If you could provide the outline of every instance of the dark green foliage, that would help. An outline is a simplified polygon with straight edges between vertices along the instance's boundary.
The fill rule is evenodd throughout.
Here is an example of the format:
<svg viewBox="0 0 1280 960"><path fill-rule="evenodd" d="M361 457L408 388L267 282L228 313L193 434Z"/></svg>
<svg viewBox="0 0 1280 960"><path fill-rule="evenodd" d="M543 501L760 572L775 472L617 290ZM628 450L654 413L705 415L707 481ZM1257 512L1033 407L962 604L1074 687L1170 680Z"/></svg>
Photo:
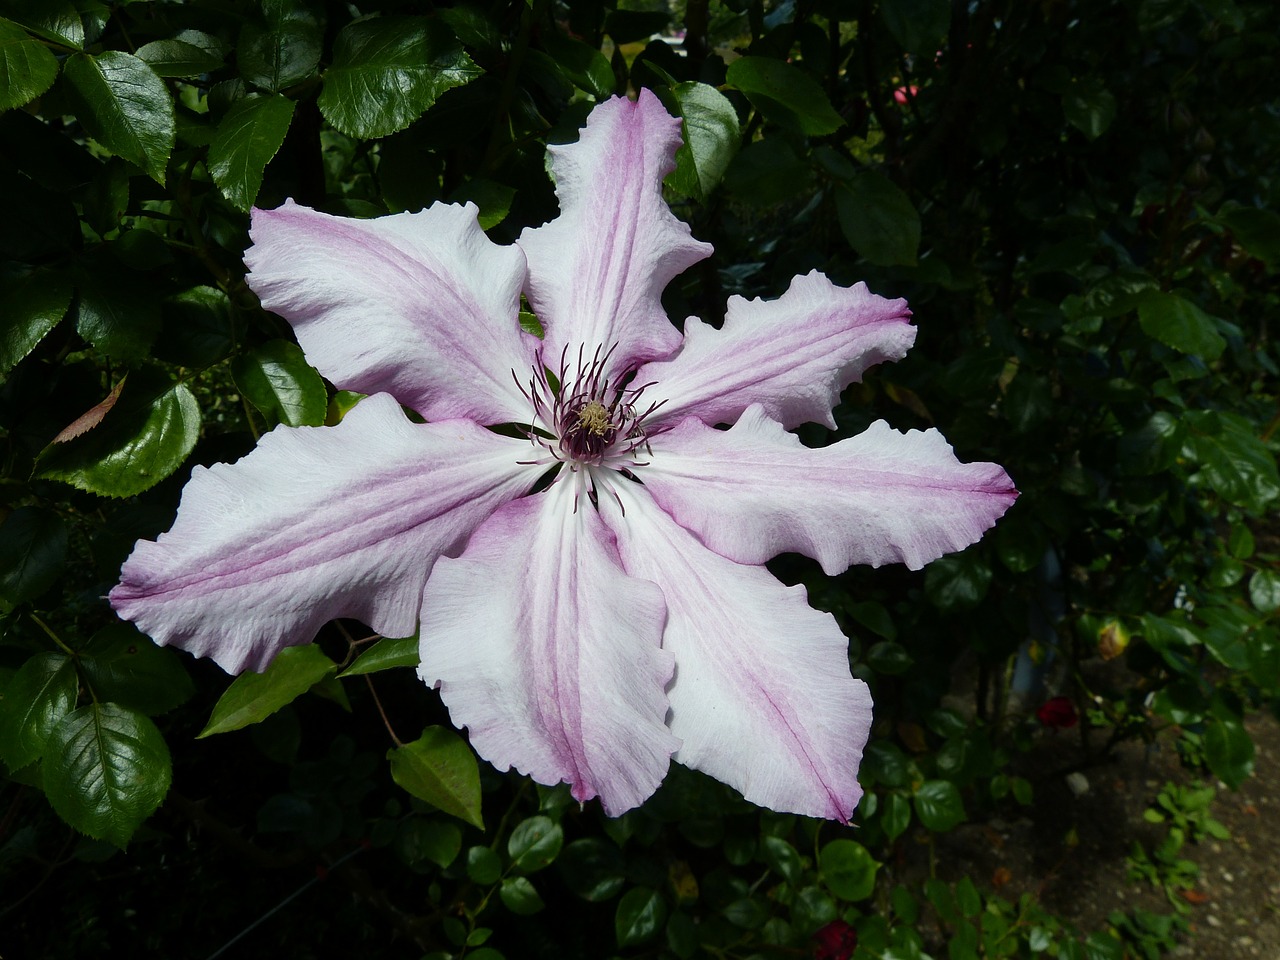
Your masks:
<svg viewBox="0 0 1280 960"><path fill-rule="evenodd" d="M185 3L18 0L0 5L0 688L1 925L13 956L208 956L297 893L242 941L243 955L529 958L806 956L831 922L857 930L857 957L1121 957L1129 944L1151 957L1172 944L1176 918L1115 913L1108 931L1071 932L1029 896L1008 901L968 880L905 865L911 851L966 823L1037 802L1031 754L1046 738L1084 764L1126 738L1176 737L1185 760L1235 787L1253 770L1246 712L1276 708L1280 679L1276 440L1280 110L1275 85L1280 9L1269 0L756 2L615 5L608 0L434 6L389 0L189 0ZM115 619L103 599L134 541L167 530L191 467L240 457L264 428L334 423L353 403L310 368L284 321L263 311L243 280L249 209L286 199L358 217L471 200L499 243L555 214L544 144L574 139L594 100L648 85L682 121L686 143L666 184L677 213L718 253L665 291L671 317L722 318L727 295L776 296L808 269L910 301L920 336L909 358L849 388L834 436L812 428L805 442L825 444L883 417L901 429L939 427L963 459L1001 462L1022 491L1019 503L981 543L919 571L855 569L830 579L804 558L779 557L773 568L837 618L851 640L851 666L876 695L876 725L860 772L866 795L850 828L756 810L719 784L677 766L649 804L620 818L479 762L434 695L413 677L418 640L353 637L344 623L233 682L208 663L159 647ZM1035 708L1054 694L1075 704L1077 729L1042 731ZM671 26L688 29L678 45L655 38Z"/></svg>

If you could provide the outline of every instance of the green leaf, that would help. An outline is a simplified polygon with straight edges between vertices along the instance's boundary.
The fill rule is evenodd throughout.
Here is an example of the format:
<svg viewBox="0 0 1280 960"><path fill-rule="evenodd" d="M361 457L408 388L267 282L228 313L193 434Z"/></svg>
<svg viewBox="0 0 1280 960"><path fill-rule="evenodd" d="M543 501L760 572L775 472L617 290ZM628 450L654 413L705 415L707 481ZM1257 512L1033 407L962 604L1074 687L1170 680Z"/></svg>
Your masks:
<svg viewBox="0 0 1280 960"><path fill-rule="evenodd" d="M1201 468L1200 473L1213 490L1229 502L1261 512L1280 495L1280 480L1275 459L1247 420L1234 414L1194 411L1187 418L1192 430L1191 447Z"/></svg>
<svg viewBox="0 0 1280 960"><path fill-rule="evenodd" d="M935 832L946 832L965 820L965 813L959 792L953 782L942 780L925 781L914 794L913 801L917 817L926 828Z"/></svg>
<svg viewBox="0 0 1280 960"><path fill-rule="evenodd" d="M336 38L333 64L326 72L318 103L321 112L334 127L353 138L384 137L408 126L434 104L437 98L446 91L469 82L483 72L468 57L445 23L421 17L382 17L355 21L343 29Z"/></svg>
<svg viewBox="0 0 1280 960"><path fill-rule="evenodd" d="M919 216L906 194L883 175L867 169L836 189L837 212L842 231L852 247L870 262L879 266L916 265L921 233Z"/></svg>
<svg viewBox="0 0 1280 960"><path fill-rule="evenodd" d="M877 673L891 675L901 675L911 668L914 661L904 646L892 641L884 641L874 644L867 652L865 658L868 665Z"/></svg>
<svg viewBox="0 0 1280 960"><path fill-rule="evenodd" d="M223 45L217 38L196 30L184 30L172 38L152 41L137 49L136 56L147 63L159 77L195 78L207 73L211 73L223 66L225 58Z"/></svg>
<svg viewBox="0 0 1280 960"><path fill-rule="evenodd" d="M874 890L877 872L881 866L859 842L847 839L837 839L825 845L819 855L819 869L822 880L831 892L845 902L859 902L870 897Z"/></svg>
<svg viewBox="0 0 1280 960"><path fill-rule="evenodd" d="M416 668L420 662L419 639L416 635L405 638L383 638L362 653L340 676L351 676L367 674L390 669L409 667Z"/></svg>
<svg viewBox="0 0 1280 960"><path fill-rule="evenodd" d="M615 929L618 946L624 948L641 945L655 938L665 923L667 914L667 904L658 891L645 887L635 887L627 892L620 900L615 915Z"/></svg>
<svg viewBox="0 0 1280 960"><path fill-rule="evenodd" d="M136 164L160 184L164 185L167 162L174 144L176 127L173 102L164 83L146 63L135 56L118 51L107 51L95 56L82 53L71 55L62 69L68 86L68 96L77 117L90 135L109 151Z"/></svg>
<svg viewBox="0 0 1280 960"><path fill-rule="evenodd" d="M709 195L723 178L738 149L741 137L737 113L730 100L713 87L696 81L675 84L671 89L682 118L682 143L676 154L676 167L667 178L667 184L680 193L696 199L702 199Z"/></svg>
<svg viewBox="0 0 1280 960"><path fill-rule="evenodd" d="M391 750L387 753L394 781L412 795L459 819L483 830L478 764L475 755L467 744L452 731L440 726L426 728L418 740Z"/></svg>
<svg viewBox="0 0 1280 960"><path fill-rule="evenodd" d="M482 229L487 230L502 222L508 214L516 193L513 188L490 180L476 177L463 184L449 196L449 201L453 203L473 202L478 208L478 222Z"/></svg>
<svg viewBox="0 0 1280 960"><path fill-rule="evenodd" d="M1270 569L1259 569L1250 580L1248 590L1251 604L1261 613L1270 614L1280 608L1280 572Z"/></svg>
<svg viewBox="0 0 1280 960"><path fill-rule="evenodd" d="M328 400L326 388L319 374L308 364L302 351L297 345L285 340L273 340L232 361L232 375L238 391L261 412L271 426L281 423L291 426L318 426L324 423Z"/></svg>
<svg viewBox="0 0 1280 960"><path fill-rule="evenodd" d="M819 136L833 133L843 127L843 120L833 108L826 93L815 79L799 67L771 57L745 56L733 61L727 69L726 78L728 84L738 87L764 114L777 113L775 105L779 105L787 111L805 134Z"/></svg>
<svg viewBox="0 0 1280 960"><path fill-rule="evenodd" d="M1083 80L1073 80L1071 87L1062 96L1063 109L1068 123L1080 130L1089 140L1095 140L1107 130L1115 119L1117 108L1115 97L1095 78L1091 77Z"/></svg>
<svg viewBox="0 0 1280 960"><path fill-rule="evenodd" d="M925 592L929 602L944 611L970 609L978 605L986 595L992 578L991 567L976 552L967 552L959 555L944 557L929 564L925 572Z"/></svg>
<svg viewBox="0 0 1280 960"><path fill-rule="evenodd" d="M209 148L208 171L226 198L241 211L248 211L256 200L266 166L279 150L285 140L296 104L286 97L277 94L268 96L252 96L236 101L219 124Z"/></svg>
<svg viewBox="0 0 1280 960"><path fill-rule="evenodd" d="M1139 321L1143 330L1154 339L1182 353L1196 355L1207 361L1217 360L1225 348L1227 341L1217 332L1217 320L1186 299L1174 293L1153 291L1143 296L1138 309Z"/></svg>
<svg viewBox="0 0 1280 960"><path fill-rule="evenodd" d="M535 914L544 909L545 904L530 881L524 877L514 877L503 880L500 890L500 896L503 903L511 912L521 916L527 916Z"/></svg>
<svg viewBox="0 0 1280 960"><path fill-rule="evenodd" d="M536 872L550 865L559 853L563 844L563 831L549 817L538 815L523 821L513 830L507 845L508 852L516 869L526 873Z"/></svg>
<svg viewBox="0 0 1280 960"><path fill-rule="evenodd" d="M1215 717L1210 719L1206 727L1203 740L1206 761L1211 771L1232 789L1237 789L1253 773L1255 750L1253 742L1240 720L1233 717Z"/></svg>
<svg viewBox="0 0 1280 960"><path fill-rule="evenodd" d="M598 101L613 95L616 82L612 67L601 51L579 40L554 32L546 32L542 38L542 49L554 59L562 72L574 85L592 95Z"/></svg>
<svg viewBox="0 0 1280 960"><path fill-rule="evenodd" d="M418 816L403 822L396 834L396 851L410 866L426 859L444 869L454 862L461 850L462 832L454 822Z"/></svg>
<svg viewBox="0 0 1280 960"><path fill-rule="evenodd" d="M80 489L108 497L128 497L148 489L176 471L194 447L199 435L200 418L198 406L191 392L183 384L164 385L141 371L132 373L121 397L100 425L77 438L45 449L38 459L36 476L68 482Z"/></svg>
<svg viewBox="0 0 1280 960"><path fill-rule="evenodd" d="M12 0L6 6L8 15L37 35L62 46L81 49L86 39L82 19L76 5L70 0Z"/></svg>
<svg viewBox="0 0 1280 960"><path fill-rule="evenodd" d="M771 869L789 883L795 884L802 879L802 864L799 854L793 846L781 837L766 836L761 839L760 850L762 858Z"/></svg>
<svg viewBox="0 0 1280 960"><path fill-rule="evenodd" d="M50 734L60 721L74 709L78 691L78 679L72 658L60 653L43 653L30 657L11 678L0 695L0 758L12 772L27 766L40 758Z"/></svg>
<svg viewBox="0 0 1280 960"><path fill-rule="evenodd" d="M467 853L466 875L472 882L482 886L488 886L498 882L502 874L503 868L501 858L496 852L485 846L472 846Z"/></svg>
<svg viewBox="0 0 1280 960"><path fill-rule="evenodd" d="M107 840L122 850L137 829L163 801L171 782L171 763L168 749L156 726L145 715L116 704L95 702L70 713L54 728L45 747L42 766L44 789L55 812L74 828L94 838Z"/></svg>
<svg viewBox="0 0 1280 960"><path fill-rule="evenodd" d="M257 723L291 702L321 680L335 672L337 665L314 643L283 648L263 673L245 672L235 679L215 704L209 721L197 738L229 732Z"/></svg>
<svg viewBox="0 0 1280 960"><path fill-rule="evenodd" d="M267 8L268 17L265 22L249 22L242 29L236 51L236 57L241 76L246 83L274 94L310 77L318 65L322 49L323 32L313 15L304 9L275 5Z"/></svg>
<svg viewBox="0 0 1280 960"><path fill-rule="evenodd" d="M951 18L949 0L895 0L880 5L881 12L889 31L907 53L932 56L948 32Z"/></svg>
<svg viewBox="0 0 1280 960"><path fill-rule="evenodd" d="M1220 212L1218 218L1231 232L1238 243L1252 256L1262 260L1268 269L1273 272L1280 271L1280 214L1272 210L1263 210L1251 207L1238 207Z"/></svg>
<svg viewBox="0 0 1280 960"><path fill-rule="evenodd" d="M164 713L182 704L195 693L195 686L174 649L158 646L129 623L113 623L99 630L81 652L80 663L95 700L114 702L152 716Z"/></svg>
<svg viewBox="0 0 1280 960"><path fill-rule="evenodd" d="M610 899L618 893L625 883L625 861L615 845L601 838L589 837L574 841L566 846L558 858L558 871L574 894L590 902L601 902Z"/></svg>
<svg viewBox="0 0 1280 960"><path fill-rule="evenodd" d="M153 355L158 359L180 366L199 368L207 367L225 358L234 347L230 300L223 291L205 284L187 289L165 299L161 304L162 327L153 349Z"/></svg>
<svg viewBox="0 0 1280 960"><path fill-rule="evenodd" d="M160 329L161 319L160 306L149 286L138 274L122 269L119 263L107 261L78 272L79 299L76 314L76 329L79 334L99 351L115 359L132 362L145 360Z"/></svg>
<svg viewBox="0 0 1280 960"><path fill-rule="evenodd" d="M1186 424L1179 418L1167 412L1155 412L1139 429L1127 431L1121 438L1117 446L1118 464L1121 471L1129 475L1144 476L1159 473L1173 466L1181 449L1186 432Z"/></svg>
<svg viewBox="0 0 1280 960"><path fill-rule="evenodd" d="M10 21L0 18L0 111L22 106L49 89L58 75L58 63L53 54L42 44L30 38L22 28Z"/></svg>
<svg viewBox="0 0 1280 960"><path fill-rule="evenodd" d="M911 817L911 806L906 797L896 793L890 793L885 799L881 816L881 824L886 836L891 842L904 833L909 825Z"/></svg>
<svg viewBox="0 0 1280 960"><path fill-rule="evenodd" d="M35 506L15 509L0 526L0 610L8 611L19 604L34 599L51 587L65 566L68 541L68 529L62 518L51 510Z"/></svg>
<svg viewBox="0 0 1280 960"><path fill-rule="evenodd" d="M72 299L72 286L59 275L38 270L25 276L0 279L0 382L10 373L64 317Z"/></svg>

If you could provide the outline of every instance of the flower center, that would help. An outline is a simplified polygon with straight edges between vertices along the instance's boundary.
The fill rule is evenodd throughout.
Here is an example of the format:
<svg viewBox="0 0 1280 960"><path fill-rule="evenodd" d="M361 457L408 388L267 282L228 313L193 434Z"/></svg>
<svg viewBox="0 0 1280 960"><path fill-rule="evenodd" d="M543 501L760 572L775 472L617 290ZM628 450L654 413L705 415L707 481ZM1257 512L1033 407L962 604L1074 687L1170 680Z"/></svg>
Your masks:
<svg viewBox="0 0 1280 960"><path fill-rule="evenodd" d="M659 405L638 408L638 400L646 385L635 387L628 382L631 370L610 374L608 367L612 351L597 349L593 358L588 362L581 347L575 364L569 361L567 348L562 354L558 370L536 368L527 384L517 380L522 391L533 405L533 421L530 431L530 440L545 449L550 456L544 462L558 461L568 463L573 470L581 466L604 466L625 472L648 461L637 459L637 451L648 446L643 422Z"/></svg>

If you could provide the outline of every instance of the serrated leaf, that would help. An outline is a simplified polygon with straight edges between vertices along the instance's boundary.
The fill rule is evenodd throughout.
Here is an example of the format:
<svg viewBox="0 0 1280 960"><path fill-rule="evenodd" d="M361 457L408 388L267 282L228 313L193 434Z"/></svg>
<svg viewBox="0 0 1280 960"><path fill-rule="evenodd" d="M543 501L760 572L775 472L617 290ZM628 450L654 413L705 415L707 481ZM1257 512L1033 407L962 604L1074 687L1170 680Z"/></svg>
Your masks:
<svg viewBox="0 0 1280 960"><path fill-rule="evenodd" d="M323 38L320 26L310 14L304 11L293 11L293 16L279 9L267 22L250 22L242 29L236 51L236 61L245 82L271 93L277 93L310 77L319 63Z"/></svg>
<svg viewBox="0 0 1280 960"><path fill-rule="evenodd" d="M90 135L109 151L136 164L160 184L164 185L167 162L174 144L176 127L173 102L164 83L144 61L132 55L118 51L107 51L97 55L78 53L68 58L63 68L69 96L77 117Z"/></svg>
<svg viewBox="0 0 1280 960"><path fill-rule="evenodd" d="M79 300L76 311L76 331L100 352L117 359L128 361L139 361L146 358L160 328L160 305L139 275L122 269L118 263L104 263L91 270L78 271Z"/></svg>
<svg viewBox="0 0 1280 960"><path fill-rule="evenodd" d="M843 125L843 121L833 108L827 95L815 79L799 67L770 57L746 56L733 61L728 67L726 81L740 90L763 112L768 114L774 110L774 104L780 105L793 116L804 134L819 136L833 133Z"/></svg>
<svg viewBox="0 0 1280 960"><path fill-rule="evenodd" d="M152 716L167 712L188 700L195 692L195 686L174 649L158 646L129 623L113 623L96 632L81 652L80 663L95 700L115 702Z"/></svg>
<svg viewBox="0 0 1280 960"><path fill-rule="evenodd" d="M1280 495L1280 478L1275 460L1265 444L1257 437L1251 424L1243 418L1232 414L1220 413L1215 416L1219 428L1213 432L1197 429L1206 420L1199 418L1192 419L1191 447L1201 468L1201 474L1215 492L1228 501L1260 512Z"/></svg>
<svg viewBox="0 0 1280 960"><path fill-rule="evenodd" d="M62 653L42 653L29 658L10 679L0 695L0 758L12 772L27 766L39 759L49 735L61 720L74 709L77 695L78 679L72 658Z"/></svg>
<svg viewBox="0 0 1280 960"><path fill-rule="evenodd" d="M74 828L94 838L107 840L123 850L136 830L163 801L171 781L171 759L165 741L151 720L142 714L116 704L94 702L67 715L51 732L43 753L43 787L55 812Z"/></svg>
<svg viewBox="0 0 1280 960"><path fill-rule="evenodd" d="M1273 210L1266 210L1249 207L1237 207L1219 213L1219 219L1232 233L1236 241L1252 256L1262 260L1268 269L1273 272L1280 270L1280 214Z"/></svg>
<svg viewBox="0 0 1280 960"><path fill-rule="evenodd" d="M58 75L58 63L53 54L42 44L34 40L20 26L0 17L0 111L22 106L49 89Z"/></svg>
<svg viewBox="0 0 1280 960"><path fill-rule="evenodd" d="M37 461L36 476L67 482L83 490L109 497L128 497L148 489L176 471L194 447L200 433L200 412L193 395L184 384L165 384L164 380L135 370L121 398L101 425L76 439L44 449Z"/></svg>
<svg viewBox="0 0 1280 960"><path fill-rule="evenodd" d="M85 39L83 22L75 4L67 0L20 0L7 5L6 13L37 35L63 46L79 49L83 46Z"/></svg>
<svg viewBox="0 0 1280 960"><path fill-rule="evenodd" d="M949 0L893 0L880 6L882 16L889 31L907 53L933 55L947 33L950 25L951 13Z"/></svg>
<svg viewBox="0 0 1280 960"><path fill-rule="evenodd" d="M308 364L302 351L297 345L285 340L273 340L234 360L232 364L232 375L238 391L263 414L271 425L282 423L291 426L318 426L324 423L328 400L326 388L319 374Z"/></svg>
<svg viewBox="0 0 1280 960"><path fill-rule="evenodd" d="M40 507L20 507L12 512L0 526L0 609L7 611L21 603L34 599L50 587L61 573L65 564L68 541L68 530L65 522L58 514Z"/></svg>
<svg viewBox="0 0 1280 960"><path fill-rule="evenodd" d="M483 72L468 57L445 24L422 17L381 17L356 21L344 28L336 38L333 65L326 71L318 105L325 118L342 133L359 138L383 137L405 128L432 106L444 91L468 83Z"/></svg>
<svg viewBox="0 0 1280 960"><path fill-rule="evenodd" d="M722 180L738 149L741 137L737 114L731 102L715 88L704 83L687 82L674 85L671 89L682 118L682 143L676 154L676 168L666 179L671 188L696 199L705 198Z"/></svg>
<svg viewBox="0 0 1280 960"><path fill-rule="evenodd" d="M860 173L847 183L839 186L836 191L836 204L841 229L852 247L870 262L881 266L912 265L916 264L921 232L919 216L907 195L883 175L869 170Z"/></svg>
<svg viewBox="0 0 1280 960"><path fill-rule="evenodd" d="M388 751L393 779L406 791L443 811L483 830L478 764L470 747L453 732L443 727L428 727L418 740Z"/></svg>
<svg viewBox="0 0 1280 960"><path fill-rule="evenodd" d="M158 76L165 77L195 78L214 71L223 66L224 60L220 42L214 37L194 30L186 30L172 38L152 41L137 49L136 56L147 63Z"/></svg>
<svg viewBox="0 0 1280 960"><path fill-rule="evenodd" d="M1154 339L1182 353L1196 355L1207 361L1219 359L1227 343L1218 332L1216 319L1188 300L1176 294L1152 291L1143 296L1138 309L1139 321L1143 330Z"/></svg>
<svg viewBox="0 0 1280 960"><path fill-rule="evenodd" d="M405 638L383 638L362 653L340 676L351 676L367 674L395 668L417 667L420 662L419 641L417 635Z"/></svg>
<svg viewBox="0 0 1280 960"><path fill-rule="evenodd" d="M265 168L283 144L292 119L295 102L277 93L270 96L252 96L236 101L219 124L209 148L209 171L218 187L232 204L243 211L248 211L254 203L261 185Z"/></svg>
<svg viewBox="0 0 1280 960"><path fill-rule="evenodd" d="M261 721L294 700L336 670L334 662L315 644L285 647L262 673L246 672L235 679L214 706L209 722L196 738L234 731Z"/></svg>

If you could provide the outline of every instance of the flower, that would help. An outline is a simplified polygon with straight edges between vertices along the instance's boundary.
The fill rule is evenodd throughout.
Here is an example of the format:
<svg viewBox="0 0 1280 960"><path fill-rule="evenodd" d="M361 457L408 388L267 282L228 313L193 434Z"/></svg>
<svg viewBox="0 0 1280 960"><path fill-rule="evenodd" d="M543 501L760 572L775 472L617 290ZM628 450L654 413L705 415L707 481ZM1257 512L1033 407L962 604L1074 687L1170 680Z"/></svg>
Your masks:
<svg viewBox="0 0 1280 960"><path fill-rule="evenodd" d="M813 934L814 947L813 956L815 960L849 960L857 944L858 939L856 929L843 920L837 919L827 924Z"/></svg>
<svg viewBox="0 0 1280 960"><path fill-rule="evenodd" d="M1074 704L1070 698L1065 696L1056 696L1046 701L1037 709L1036 714L1039 721L1043 726L1055 729L1065 729L1074 727L1078 722L1078 715Z"/></svg>
<svg viewBox="0 0 1280 960"><path fill-rule="evenodd" d="M818 272L797 278L777 301L731 299L722 330L690 318L682 335L661 309L660 294L670 279L711 253L662 202L661 184L679 144L679 124L644 90L636 102L615 98L596 107L576 144L550 148L561 214L505 247L488 241L470 204L361 221L330 216L295 204L253 212L248 282L267 308L289 320L308 359L338 388L368 394L335 427L275 428L239 463L194 469L171 531L137 545L109 598L116 610L158 641L212 658L229 671L262 670L285 645L308 642L330 618L357 618L385 636L421 635L421 679L435 687L478 753L499 769L515 768L544 784L567 782L580 802L597 795L612 816L643 802L661 783L672 757L722 780L763 807L846 821L861 795L855 776L872 717L868 689L850 675L846 640L830 615L809 608L803 587L781 585L762 564L781 551L801 551L835 574L853 563L903 562L913 568L976 541L1017 496L1005 472L993 464L960 464L937 431L898 434L884 423L823 449L806 449L787 429L809 420L830 425L840 391L873 364L903 357L915 335L905 303L834 285ZM541 341L522 331L517 320L522 292L546 329ZM523 423L524 440L488 428Z"/></svg>

